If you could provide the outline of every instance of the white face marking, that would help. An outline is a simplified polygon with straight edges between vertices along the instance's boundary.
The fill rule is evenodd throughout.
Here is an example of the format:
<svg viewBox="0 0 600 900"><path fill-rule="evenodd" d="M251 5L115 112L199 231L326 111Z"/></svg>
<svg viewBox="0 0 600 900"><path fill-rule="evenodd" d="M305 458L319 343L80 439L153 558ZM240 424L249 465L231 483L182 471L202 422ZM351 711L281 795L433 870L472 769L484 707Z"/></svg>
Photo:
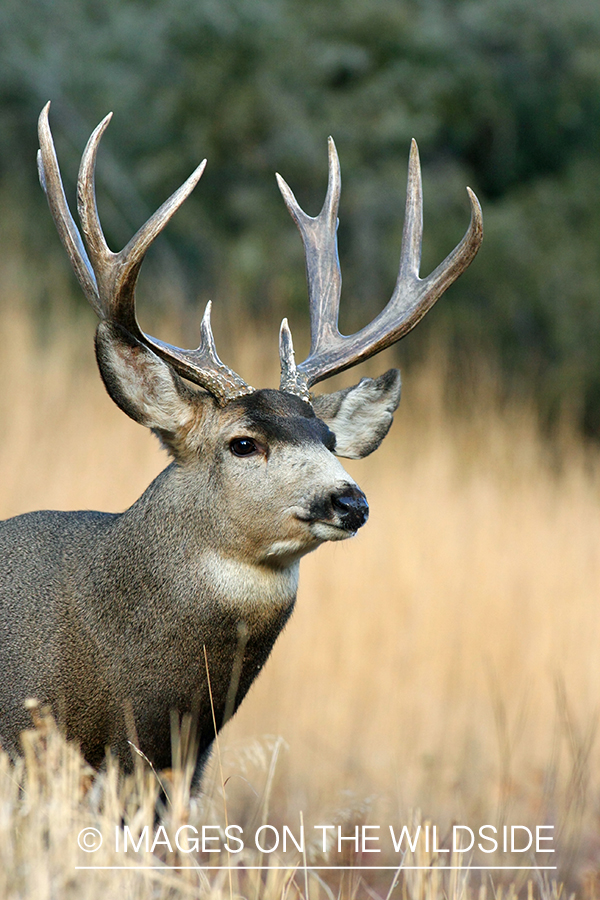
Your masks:
<svg viewBox="0 0 600 900"><path fill-rule="evenodd" d="M320 542L329 541L339 541L355 536L356 532L351 532L345 529L325 522L318 521L310 524L311 531Z"/></svg>
<svg viewBox="0 0 600 900"><path fill-rule="evenodd" d="M298 555L303 553L305 548L305 542L297 539L289 539L285 540L276 541L266 550L265 557L268 558L273 558Z"/></svg>

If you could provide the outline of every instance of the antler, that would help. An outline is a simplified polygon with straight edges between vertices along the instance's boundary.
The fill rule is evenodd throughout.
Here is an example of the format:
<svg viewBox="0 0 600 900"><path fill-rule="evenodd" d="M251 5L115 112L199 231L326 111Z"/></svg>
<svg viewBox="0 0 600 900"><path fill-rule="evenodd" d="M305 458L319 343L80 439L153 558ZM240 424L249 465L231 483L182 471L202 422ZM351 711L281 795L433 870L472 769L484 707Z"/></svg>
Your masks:
<svg viewBox="0 0 600 900"><path fill-rule="evenodd" d="M417 144L412 141L409 163L406 208L398 279L390 301L377 317L357 333L345 337L338 331L338 316L341 287L341 278L337 248L337 216L341 185L340 166L332 137L328 140L329 158L329 176L327 193L322 210L316 218L310 217L301 209L286 182L277 174L277 180L285 202L300 231L305 249L310 307L311 345L309 356L296 367L287 319L281 324L280 349L282 375L280 388L308 398L308 390L312 385L361 362L390 346L404 336L415 326L452 282L468 267L479 249L483 236L483 226L480 205L474 193L467 187L471 208L471 223L461 242L427 278L419 279L422 235L422 195L421 174Z"/></svg>
<svg viewBox="0 0 600 900"><path fill-rule="evenodd" d="M49 102L40 114L38 131L40 144L38 163L40 180L47 197L51 213L76 275L88 300L100 318L116 323L128 331L133 337L153 350L181 375L211 393L220 405L254 390L222 362L217 355L210 322L211 302L207 304L201 325L201 344L196 350L186 350L163 342L144 333L137 322L135 307L135 287L144 256L152 243L197 184L205 168L206 160L201 163L187 180L151 217L120 252L114 253L108 248L99 219L95 195L95 163L100 140L113 114L108 114L92 133L82 157L78 180L78 210L85 239L85 246L67 203L48 119Z"/></svg>

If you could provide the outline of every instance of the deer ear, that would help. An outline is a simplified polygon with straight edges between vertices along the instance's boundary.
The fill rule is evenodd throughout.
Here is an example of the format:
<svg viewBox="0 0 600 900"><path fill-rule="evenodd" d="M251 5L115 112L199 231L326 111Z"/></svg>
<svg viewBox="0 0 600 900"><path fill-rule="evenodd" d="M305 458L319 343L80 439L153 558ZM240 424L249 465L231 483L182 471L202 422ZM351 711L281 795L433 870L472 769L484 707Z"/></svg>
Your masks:
<svg viewBox="0 0 600 900"><path fill-rule="evenodd" d="M121 326L104 320L96 329L96 355L101 376L107 391L119 408L137 422L155 431L168 450L176 457L180 455L192 422L198 417L199 405L205 400L211 400L210 395L192 391L173 369L147 347L138 341Z"/></svg>
<svg viewBox="0 0 600 900"><path fill-rule="evenodd" d="M401 384L400 372L396 369L391 369L376 379L364 378L355 386L334 393L317 396L312 402L315 413L334 433L336 438L335 455L348 458L363 458L377 449L389 430L393 420L393 414L400 402Z"/></svg>

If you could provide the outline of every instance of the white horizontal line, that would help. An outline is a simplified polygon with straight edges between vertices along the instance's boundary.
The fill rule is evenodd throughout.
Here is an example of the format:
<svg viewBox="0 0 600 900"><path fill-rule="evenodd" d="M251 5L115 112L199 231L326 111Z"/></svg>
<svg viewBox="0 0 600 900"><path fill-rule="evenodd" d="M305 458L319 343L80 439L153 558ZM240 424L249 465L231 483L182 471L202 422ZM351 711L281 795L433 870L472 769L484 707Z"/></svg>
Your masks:
<svg viewBox="0 0 600 900"><path fill-rule="evenodd" d="M282 866L168 866L157 865L149 866L132 866L76 866L75 870L190 870L213 871L227 870L238 871L269 871L273 870L322 871L388 871L419 870L428 871L451 870L467 871L474 870L504 870L515 871L519 870L532 871L557 870L558 866L538 866L534 865L526 866L406 866L402 865L394 866Z"/></svg>

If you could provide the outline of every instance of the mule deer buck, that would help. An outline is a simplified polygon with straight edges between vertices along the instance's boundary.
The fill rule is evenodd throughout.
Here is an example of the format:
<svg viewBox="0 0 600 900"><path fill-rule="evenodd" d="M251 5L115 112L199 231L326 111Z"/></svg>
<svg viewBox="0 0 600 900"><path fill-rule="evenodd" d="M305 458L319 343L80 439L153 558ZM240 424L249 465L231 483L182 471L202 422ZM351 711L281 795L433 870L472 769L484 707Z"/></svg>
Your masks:
<svg viewBox="0 0 600 900"><path fill-rule="evenodd" d="M110 115L95 129L83 154L78 181L78 208L85 245L66 201L48 119L49 103L39 118L39 172L54 221L83 290L101 320L96 331L96 355L102 379L111 398L131 418L154 431L174 460L124 513L39 511L0 523L0 740L15 753L19 732L29 724L24 702L29 696L51 705L69 737L77 740L91 765L100 765L109 746L127 768L131 766L130 738L157 769L171 766L171 711L192 715L198 742L197 780L217 730L236 709L260 671L295 606L300 558L324 542L351 538L368 519L366 497L335 457L363 458L377 448L388 431L401 394L397 369L334 393L312 396L313 385L378 353L408 333L474 258L482 239L481 211L471 190L471 223L460 245L424 280L419 279L422 226L421 176L416 143L412 144L399 275L392 297L381 313L358 333L343 337L337 327L341 283L336 234L341 175L334 143L329 139L329 178L325 204L316 219L304 214L286 183L277 175L283 198L300 231L305 247L310 306L311 346L308 358L296 366L290 330L284 318L280 333L281 382L279 390L253 388L218 359L212 334L209 303L201 325L201 342L198 350L179 349L141 331L136 318L134 291L145 252L201 178L204 161L118 254L108 250L96 209L94 172L98 148Z"/></svg>

